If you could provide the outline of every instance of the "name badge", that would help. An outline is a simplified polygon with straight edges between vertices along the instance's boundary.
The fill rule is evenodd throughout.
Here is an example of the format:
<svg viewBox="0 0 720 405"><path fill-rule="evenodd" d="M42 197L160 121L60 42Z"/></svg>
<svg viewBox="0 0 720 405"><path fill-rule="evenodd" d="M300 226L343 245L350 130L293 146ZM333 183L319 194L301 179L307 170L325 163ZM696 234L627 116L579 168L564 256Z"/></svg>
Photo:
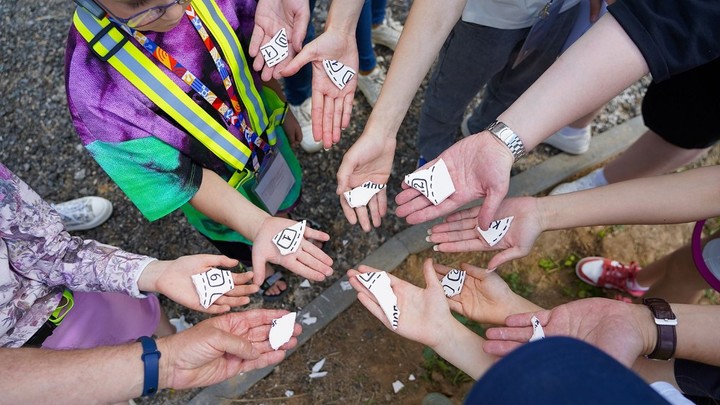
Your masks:
<svg viewBox="0 0 720 405"><path fill-rule="evenodd" d="M295 179L288 164L280 152L269 153L264 159L257 176L257 181L253 189L254 193L262 203L267 211L272 215L276 214L280 206L287 196L295 183Z"/></svg>

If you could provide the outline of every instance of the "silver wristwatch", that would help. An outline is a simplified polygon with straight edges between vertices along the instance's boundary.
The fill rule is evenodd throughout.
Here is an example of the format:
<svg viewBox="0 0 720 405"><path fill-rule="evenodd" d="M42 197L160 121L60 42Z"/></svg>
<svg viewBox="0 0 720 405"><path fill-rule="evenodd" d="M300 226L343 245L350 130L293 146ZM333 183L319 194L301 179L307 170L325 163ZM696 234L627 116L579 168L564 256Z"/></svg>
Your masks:
<svg viewBox="0 0 720 405"><path fill-rule="evenodd" d="M523 142L515 132L502 122L498 121L495 121L485 129L495 136L509 148L513 156L515 161L527 154Z"/></svg>

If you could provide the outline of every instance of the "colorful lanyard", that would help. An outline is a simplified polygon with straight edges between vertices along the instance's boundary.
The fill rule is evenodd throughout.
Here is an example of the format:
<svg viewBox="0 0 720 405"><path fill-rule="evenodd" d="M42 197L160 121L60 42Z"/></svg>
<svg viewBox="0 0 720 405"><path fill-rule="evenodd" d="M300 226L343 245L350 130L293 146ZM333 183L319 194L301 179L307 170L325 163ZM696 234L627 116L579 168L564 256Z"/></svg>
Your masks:
<svg viewBox="0 0 720 405"><path fill-rule="evenodd" d="M189 4L184 12L200 36L212 58L220 75L233 106L233 110L199 79L172 56L140 32L123 24L118 24L133 37L151 54L167 68L179 77L218 111L226 122L240 129L251 151L253 170L258 171L260 167L256 146L266 154L270 151L270 147L246 122L246 118L242 112L226 65L191 4Z"/></svg>

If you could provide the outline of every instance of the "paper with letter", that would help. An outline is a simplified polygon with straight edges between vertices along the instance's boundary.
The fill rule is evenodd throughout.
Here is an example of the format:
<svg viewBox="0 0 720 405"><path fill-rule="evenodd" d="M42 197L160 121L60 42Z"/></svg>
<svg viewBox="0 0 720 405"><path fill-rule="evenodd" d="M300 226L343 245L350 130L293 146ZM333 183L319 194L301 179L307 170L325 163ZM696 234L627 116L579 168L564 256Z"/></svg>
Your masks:
<svg viewBox="0 0 720 405"><path fill-rule="evenodd" d="M357 187L356 187L349 191L344 192L343 195L351 208L356 208L366 206L372 197L383 189L386 186L383 184L379 184L368 181Z"/></svg>
<svg viewBox="0 0 720 405"><path fill-rule="evenodd" d="M271 40L260 48L260 51L268 67L273 67L282 61L289 55L289 51L288 41L286 31L283 27L281 30L277 32Z"/></svg>
<svg viewBox="0 0 720 405"><path fill-rule="evenodd" d="M195 287L202 306L207 309L219 298L224 294L234 288L234 284L230 270L224 270L212 268L206 272L190 276Z"/></svg>
<svg viewBox="0 0 720 405"><path fill-rule="evenodd" d="M490 246L494 246L505 236L514 217L515 216L511 216L500 220L493 221L488 229L489 230L484 231L479 227L476 228L479 233Z"/></svg>
<svg viewBox="0 0 720 405"><path fill-rule="evenodd" d="M356 72L351 68L345 65L338 61L334 60L323 60L323 66L325 71L328 75L333 83L341 90L345 87L350 80L356 75Z"/></svg>
<svg viewBox="0 0 720 405"><path fill-rule="evenodd" d="M529 342L532 342L546 338L544 333L543 328L539 320L536 316L532 316L531 321L533 329L533 333L531 339L530 337Z"/></svg>
<svg viewBox="0 0 720 405"><path fill-rule="evenodd" d="M278 319L273 319L271 328L269 334L269 339L272 349L276 350L284 344L288 342L292 336L297 312L291 312Z"/></svg>
<svg viewBox="0 0 720 405"><path fill-rule="evenodd" d="M462 270L455 269L451 269L442 279L441 284L447 297L451 297L460 294L462 290L466 276L466 272Z"/></svg>
<svg viewBox="0 0 720 405"><path fill-rule="evenodd" d="M272 240L283 256L294 253L298 250L303 238L306 225L306 219L290 227L284 229L273 237Z"/></svg>
<svg viewBox="0 0 720 405"><path fill-rule="evenodd" d="M374 295L390 323L393 329L397 329L399 318L399 309L397 305L397 298L392 289L390 283L390 279L388 275L385 271L376 272L362 273L357 275L358 280Z"/></svg>
<svg viewBox="0 0 720 405"><path fill-rule="evenodd" d="M440 159L435 164L428 168L414 172L405 176L404 182L417 190L430 200L434 205L438 205L455 192L455 188L451 177L444 161Z"/></svg>

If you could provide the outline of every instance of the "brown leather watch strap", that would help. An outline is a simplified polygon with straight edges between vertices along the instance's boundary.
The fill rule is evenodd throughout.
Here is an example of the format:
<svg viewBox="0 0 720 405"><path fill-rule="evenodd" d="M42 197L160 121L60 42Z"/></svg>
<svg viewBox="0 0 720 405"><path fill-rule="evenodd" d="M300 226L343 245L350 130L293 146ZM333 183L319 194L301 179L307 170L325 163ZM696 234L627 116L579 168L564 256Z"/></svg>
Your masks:
<svg viewBox="0 0 720 405"><path fill-rule="evenodd" d="M654 349L647 357L652 359L667 360L673 357L676 348L677 340L676 331L677 319L670 306L664 299L658 298L643 298L643 304L647 306L653 314L658 333L656 345Z"/></svg>

